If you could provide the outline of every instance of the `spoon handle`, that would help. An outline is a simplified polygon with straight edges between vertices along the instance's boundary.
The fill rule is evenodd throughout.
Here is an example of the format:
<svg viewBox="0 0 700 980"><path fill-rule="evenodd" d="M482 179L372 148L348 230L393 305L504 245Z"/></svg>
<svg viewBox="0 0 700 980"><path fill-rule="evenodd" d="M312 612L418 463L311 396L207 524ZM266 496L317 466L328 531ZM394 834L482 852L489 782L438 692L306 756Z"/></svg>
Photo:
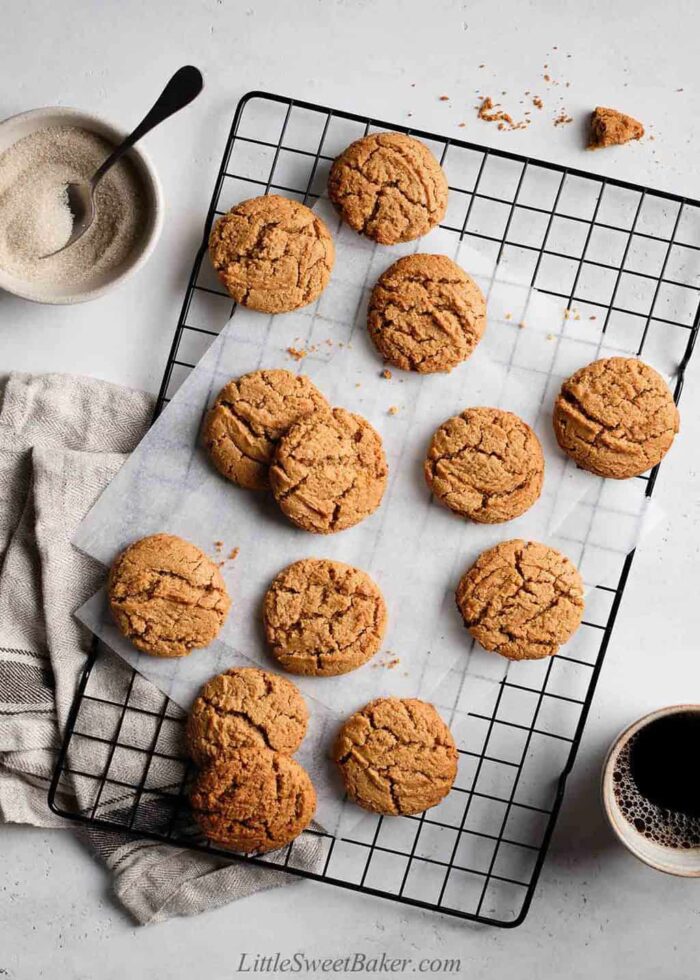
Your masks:
<svg viewBox="0 0 700 980"><path fill-rule="evenodd" d="M172 76L154 105L141 122L133 131L107 158L92 177L91 182L93 189L104 175L135 143L156 126L194 100L202 90L204 82L200 71L195 66L186 66L181 68Z"/></svg>

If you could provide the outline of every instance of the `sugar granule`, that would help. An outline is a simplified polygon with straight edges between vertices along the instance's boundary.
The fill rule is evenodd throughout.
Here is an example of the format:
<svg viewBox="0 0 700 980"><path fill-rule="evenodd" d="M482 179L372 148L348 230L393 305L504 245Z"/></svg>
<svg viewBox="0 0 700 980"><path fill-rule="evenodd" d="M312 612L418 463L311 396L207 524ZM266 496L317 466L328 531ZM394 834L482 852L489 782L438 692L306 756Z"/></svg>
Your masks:
<svg viewBox="0 0 700 980"><path fill-rule="evenodd" d="M123 263L143 233L144 196L142 185L132 163L123 159L111 169L97 187L95 195L96 218L79 242L55 256L43 257L66 244L72 228L72 218L68 206L66 188L68 182L89 178L109 154L113 148L99 136L79 127L61 126L39 130L19 140L0 155L0 268L21 280L49 285L77 285L96 274L116 268Z"/></svg>

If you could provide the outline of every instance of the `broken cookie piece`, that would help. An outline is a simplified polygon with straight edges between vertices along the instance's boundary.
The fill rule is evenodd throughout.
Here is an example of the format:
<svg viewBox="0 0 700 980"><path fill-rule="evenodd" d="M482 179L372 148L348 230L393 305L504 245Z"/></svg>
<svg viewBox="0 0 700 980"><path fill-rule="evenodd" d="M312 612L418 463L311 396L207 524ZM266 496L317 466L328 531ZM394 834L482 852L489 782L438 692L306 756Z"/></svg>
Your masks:
<svg viewBox="0 0 700 980"><path fill-rule="evenodd" d="M614 109L598 106L592 111L588 148L593 149L622 144L634 140L640 139L644 134L644 127L640 122L632 117Z"/></svg>

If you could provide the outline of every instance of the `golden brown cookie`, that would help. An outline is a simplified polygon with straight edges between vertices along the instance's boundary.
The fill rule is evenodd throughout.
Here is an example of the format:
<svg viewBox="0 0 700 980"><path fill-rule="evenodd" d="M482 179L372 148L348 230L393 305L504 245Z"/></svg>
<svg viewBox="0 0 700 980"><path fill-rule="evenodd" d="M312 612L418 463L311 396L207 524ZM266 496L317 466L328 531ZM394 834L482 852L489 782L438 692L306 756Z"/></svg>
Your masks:
<svg viewBox="0 0 700 980"><path fill-rule="evenodd" d="M424 373L447 372L470 356L482 336L486 322L485 300L479 288L463 269L446 256L419 253L399 259L382 274L371 294L368 313L368 331L378 351L387 361L399 368Z"/></svg>
<svg viewBox="0 0 700 980"><path fill-rule="evenodd" d="M330 233L322 220L303 204L288 198L276 195L267 195L241 202L220 218L213 227L209 241L209 252L212 263L224 285L235 301L252 309L267 313L287 312L306 305L316 300L328 283L334 261L334 246Z"/></svg>
<svg viewBox="0 0 700 980"><path fill-rule="evenodd" d="M268 470L275 444L293 423L315 412L328 409L328 402L309 379L281 369L255 371L229 382L219 393L214 404L206 416L203 428L203 442L214 465L228 480L247 489L262 490L269 488Z"/></svg>
<svg viewBox="0 0 700 980"><path fill-rule="evenodd" d="M425 479L436 499L455 512L478 523L498 523L510 520L522 514L534 504L541 492L544 473L544 457L539 440L530 427L515 414L494 408L478 407L465 410L462 414L449 419L437 429L432 439L424 466Z"/></svg>
<svg viewBox="0 0 700 980"><path fill-rule="evenodd" d="M349 798L365 809L384 814L403 815L419 813L439 803L451 789L457 773L458 753L451 733L433 705L417 699L378 698L347 719L337 737L332 756L339 767Z"/></svg>
<svg viewBox="0 0 700 980"><path fill-rule="evenodd" d="M600 476L621 479L639 475L659 463L671 446L679 427L679 416L671 391L661 376L650 366L635 358L614 357L593 362L577 372L564 382L555 403L553 418L554 431L560 447L581 467Z"/></svg>
<svg viewBox="0 0 700 980"><path fill-rule="evenodd" d="M620 144L639 139L644 135L644 128L642 123L630 116L611 108L601 107L596 107L591 116L588 149L595 149Z"/></svg>
<svg viewBox="0 0 700 980"><path fill-rule="evenodd" d="M108 595L111 612L121 632L141 651L159 657L183 657L194 649L205 647L217 636L229 612L230 600L221 573L215 563L196 546L176 536L160 533L140 539L125 549L113 562L108 581Z"/></svg>
<svg viewBox="0 0 700 980"><path fill-rule="evenodd" d="M448 196L447 180L438 161L426 146L418 140L404 134L387 132L368 135L352 143L333 163L328 182L329 196L343 218L353 229L382 244L389 245L416 239L440 223L446 211Z"/></svg>
<svg viewBox="0 0 700 980"><path fill-rule="evenodd" d="M232 749L250 746L273 749L285 754L293 754L304 739L308 722L308 708L296 685L280 675L255 668L233 668L212 678L203 686L190 711L186 731L187 745L191 756L198 765L202 766L230 754Z"/></svg>
<svg viewBox="0 0 700 980"><path fill-rule="evenodd" d="M243 853L264 853L281 847L295 839L310 822L316 807L316 793L307 772L293 759L281 753L255 747L247 747L234 750L227 756L201 770L195 781L190 798L195 819L208 839Z"/></svg>
<svg viewBox="0 0 700 980"><path fill-rule="evenodd" d="M388 469L380 436L364 417L335 407L330 413L318 413L293 425L277 444L270 470L270 485L277 501L286 516L301 528L317 533L331 533L351 527L370 515L380 504L386 485Z"/></svg>
<svg viewBox="0 0 700 980"><path fill-rule="evenodd" d="M569 559L554 549L539 543L516 539L500 543L482 554L462 578L456 591L456 601L466 626L477 641L487 650L496 652L511 660L536 659L553 655L573 634L580 624L584 610L583 585L579 572Z"/></svg>
<svg viewBox="0 0 700 980"><path fill-rule="evenodd" d="M380 590L368 574L361 570L340 562L320 559L304 559L290 565L276 576L266 594L263 606L263 619L266 637L272 653L284 668L294 674L324 676L344 674L364 664L379 650L386 626L386 606Z"/></svg>

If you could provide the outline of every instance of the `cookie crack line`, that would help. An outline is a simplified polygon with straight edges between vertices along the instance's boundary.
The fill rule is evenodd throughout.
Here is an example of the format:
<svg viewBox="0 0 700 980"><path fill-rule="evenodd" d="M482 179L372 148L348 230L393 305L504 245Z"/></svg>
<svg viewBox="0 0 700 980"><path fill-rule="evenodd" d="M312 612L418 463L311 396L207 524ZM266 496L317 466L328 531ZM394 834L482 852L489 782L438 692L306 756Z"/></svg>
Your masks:
<svg viewBox="0 0 700 980"><path fill-rule="evenodd" d="M315 657L319 663L322 657L333 658L338 658L352 648L357 647L361 639L373 629L379 628L376 618L373 623L358 631L348 643L340 645L335 642L334 648L330 650L322 649L307 649L295 651L289 650L276 641L274 645L276 655L281 662L299 660L309 656Z"/></svg>
<svg viewBox="0 0 700 980"><path fill-rule="evenodd" d="M383 181L379 183L371 179L364 170L368 161L362 166L350 164L346 159L342 165L348 170L359 174L374 190L376 198L373 209L377 208L379 200L387 189L397 189L404 200L408 203L423 210L430 215L434 214L438 209L430 207L427 203L410 197L400 186L400 181L396 179ZM344 198L360 196L356 191L349 191L339 196ZM366 228L369 219L365 219ZM413 176L417 176L414 171Z"/></svg>
<svg viewBox="0 0 700 980"><path fill-rule="evenodd" d="M145 571L150 572L163 578L169 578L179 580L194 589L200 589L211 592L222 592L221 588L210 581L194 582L189 578L181 573L174 570L151 565L146 565ZM115 565L115 576L123 569L124 565L129 560L121 558ZM202 566L202 559L198 559L193 570L193 574ZM136 592L131 593L127 593L127 597L137 597L142 593ZM150 588L156 587L158 583L154 583ZM183 558L182 563L186 563Z"/></svg>
<svg viewBox="0 0 700 980"><path fill-rule="evenodd" d="M560 397L564 402L577 411L591 424L598 427L600 431L595 434L593 441L590 445L598 445L598 441L601 437L614 435L616 429L620 427L620 422L612 426L596 416L588 406L584 406L581 400L568 389L562 389ZM620 438L643 450L647 443L658 439L668 434L675 434L675 430L671 425L660 431L654 432L645 437L636 437L628 428L624 428L624 435ZM657 407L651 415L647 417L647 421L667 409L663 404Z"/></svg>
<svg viewBox="0 0 700 980"><path fill-rule="evenodd" d="M369 183L382 189L388 186L398 186L398 180L388 180L378 183L370 179L365 171L371 159L378 154L389 157L394 154L400 158L406 166L410 175L422 189L426 199L425 202L413 199L405 192L403 196L409 203L423 208L430 213L434 213L437 208L430 208L429 202L431 194L438 198L437 180L432 180L432 186L428 187L425 179L430 171L424 162L414 158L394 143L388 144L379 138L377 149L373 151L364 163L360 165L353 165L347 159L343 159L343 165L349 169L359 173ZM433 162L439 167L437 161Z"/></svg>
<svg viewBox="0 0 700 980"><path fill-rule="evenodd" d="M239 718L245 721L249 727L256 731L262 739L266 747L274 750L275 746L271 744L269 732L263 725L254 721L251 717L249 713L242 709L229 709L221 708L214 704L210 701L206 701L207 709L223 720L230 718ZM207 739L202 736L197 736L210 744L216 744L216 741L212 739ZM291 720L297 720L288 715L286 717Z"/></svg>
<svg viewBox="0 0 700 980"><path fill-rule="evenodd" d="M538 598L529 587L533 581L532 577L526 574L522 567L526 548L521 548L514 554L514 568L520 580L515 592L504 600L504 604L498 616L505 614L515 606L520 596L524 592ZM568 599L573 602L577 601L583 606L583 599L573 587L565 588L561 582L561 576L555 576L548 570L540 567L538 571L543 571L551 577L551 581L547 582L558 594L558 599ZM487 616L492 615L490 607L493 602L503 598L500 594L488 597L486 603L477 613L475 618L470 617L468 623L465 617L465 623L469 628L481 626ZM513 566L503 565L504 570L510 570ZM478 560L470 571L476 568L478 564Z"/></svg>
<svg viewBox="0 0 700 980"><path fill-rule="evenodd" d="M277 195L265 195L242 202L218 219L209 237L209 254L215 270L231 295L238 302L267 313L287 312L312 302L323 290L329 279L334 260L333 240L324 223L303 204Z"/></svg>

